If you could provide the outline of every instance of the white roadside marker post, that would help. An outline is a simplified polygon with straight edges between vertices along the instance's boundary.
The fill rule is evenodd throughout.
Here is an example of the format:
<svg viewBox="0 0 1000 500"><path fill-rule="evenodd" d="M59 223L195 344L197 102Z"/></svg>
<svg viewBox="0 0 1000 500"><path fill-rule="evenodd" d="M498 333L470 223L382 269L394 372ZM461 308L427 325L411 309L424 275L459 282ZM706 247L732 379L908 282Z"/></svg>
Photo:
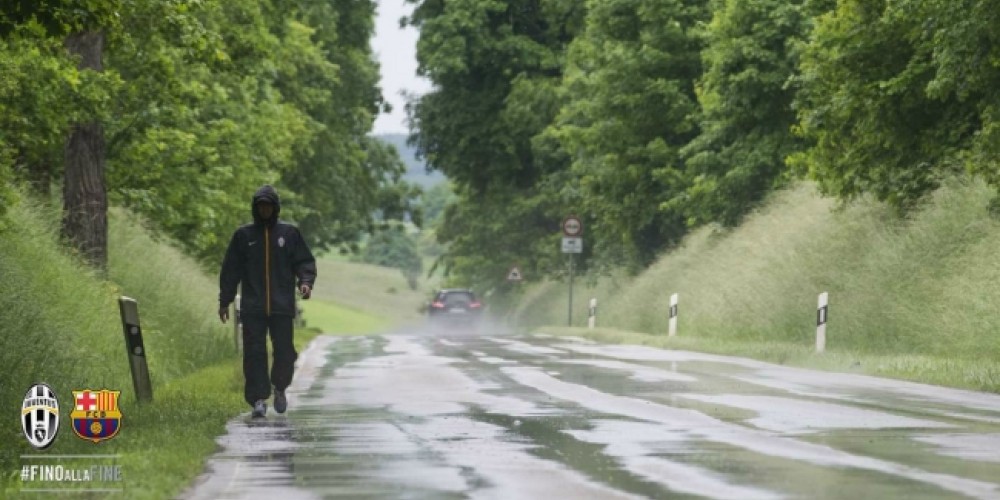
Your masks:
<svg viewBox="0 0 1000 500"><path fill-rule="evenodd" d="M817 321L816 344L816 353L822 353L825 351L826 339L826 327L828 316L828 292L822 292L818 298Z"/></svg>
<svg viewBox="0 0 1000 500"><path fill-rule="evenodd" d="M676 336L677 330L678 302L678 293L673 293L670 298L669 319L669 336Z"/></svg>
<svg viewBox="0 0 1000 500"><path fill-rule="evenodd" d="M597 298L592 298L589 305L588 326L589 329L595 329L597 306Z"/></svg>

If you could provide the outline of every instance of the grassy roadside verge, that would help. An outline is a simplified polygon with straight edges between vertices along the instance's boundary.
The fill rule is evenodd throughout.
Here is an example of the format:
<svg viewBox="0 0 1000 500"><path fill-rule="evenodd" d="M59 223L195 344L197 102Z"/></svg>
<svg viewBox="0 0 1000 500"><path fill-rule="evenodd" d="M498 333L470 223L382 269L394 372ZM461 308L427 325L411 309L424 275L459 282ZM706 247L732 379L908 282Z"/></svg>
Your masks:
<svg viewBox="0 0 1000 500"><path fill-rule="evenodd" d="M338 334L361 334L384 331L394 324L386 317L377 317L353 308L314 298L310 300L299 302L301 308L308 327L315 328L320 331Z"/></svg>
<svg viewBox="0 0 1000 500"><path fill-rule="evenodd" d="M121 464L124 480L122 484L100 483L101 487L124 487L124 498L157 499L176 497L196 477L203 472L205 459L217 449L215 439L224 432L227 421L249 410L242 398L243 380L241 362L234 358L198 370L161 386L154 387L154 402L140 405L130 400L122 402L123 426L120 436L97 445L72 437L71 430L61 429L58 452L62 455L120 455L117 460L68 459L57 462L67 467L88 467L95 464ZM296 348L301 351L319 334L315 328L296 331ZM7 491L7 495L14 495L23 487L38 487L37 484L23 484L11 476ZM104 498L106 493L66 493L54 496L65 498ZM26 460L24 464L52 463L52 461Z"/></svg>
<svg viewBox="0 0 1000 500"><path fill-rule="evenodd" d="M728 354L805 367L870 374L983 391L1000 392L1000 262L1000 222L986 210L995 193L981 182L950 180L915 211L902 220L882 204L864 199L842 207L818 195L809 182L773 194L764 206L737 228L702 227L638 275L583 276L574 289L574 326L584 326L588 298L598 298L598 326L614 328L597 334L604 340ZM566 324L566 284L552 282L534 285L511 315L524 328ZM830 304L826 354L814 355L817 294L828 291ZM670 294L680 293L679 338L666 337Z"/></svg>
<svg viewBox="0 0 1000 500"><path fill-rule="evenodd" d="M561 336L576 336L606 343L637 345L668 349L684 350L750 358L782 365L837 372L856 373L979 391L1000 392L1000 360L984 358L974 359L908 354L893 355L843 351L828 351L819 355L812 347L785 342L762 341L758 342L745 342L714 338L671 337L609 328L541 327L535 330L539 333Z"/></svg>
<svg viewBox="0 0 1000 500"><path fill-rule="evenodd" d="M22 465L45 463L70 468L120 464L125 484L93 483L89 487L125 488L125 493L111 498L172 498L202 471L205 458L216 449L215 440L228 420L247 410L242 398L242 372L240 358L233 346L231 325L221 325L216 315L218 280L172 245L144 228L140 220L119 209L110 212L108 275L100 276L81 264L58 240L58 211L26 197L9 207L11 226L0 232L0 336L3 340L0 361L5 373L0 379L0 459L0 498L21 497L38 498L52 494L20 493ZM121 432L113 439L95 444L76 438L70 426L74 390L107 389L123 391L119 402L123 418ZM143 406L136 403L129 372L116 300L121 294L137 299L155 400ZM25 391L39 381L50 385L60 400L60 432L51 447L41 453L30 446L21 431L20 412ZM328 324L351 326L343 333L363 333L377 329L379 319L332 306L324 308ZM296 343L300 351L318 332L316 328L296 329ZM22 455L83 455L81 459L24 459ZM107 493L62 493L65 498L105 498ZM118 455L116 460L86 459L86 455ZM57 485L34 482L32 488Z"/></svg>

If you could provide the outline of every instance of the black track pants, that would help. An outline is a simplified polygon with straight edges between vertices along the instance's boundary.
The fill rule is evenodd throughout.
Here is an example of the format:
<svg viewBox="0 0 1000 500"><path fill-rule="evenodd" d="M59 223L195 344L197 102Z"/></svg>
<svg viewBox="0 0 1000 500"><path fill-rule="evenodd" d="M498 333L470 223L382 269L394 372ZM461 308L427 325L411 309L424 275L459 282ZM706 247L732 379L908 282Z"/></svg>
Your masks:
<svg viewBox="0 0 1000 500"><path fill-rule="evenodd" d="M297 353L293 344L293 316L277 315L267 316L243 315L243 337L244 345L243 368L245 379L245 400L252 406L257 399L269 399L272 385L278 390L283 390L289 386L292 380ZM269 379L268 374L268 360L267 337L269 331L274 352L274 359Z"/></svg>

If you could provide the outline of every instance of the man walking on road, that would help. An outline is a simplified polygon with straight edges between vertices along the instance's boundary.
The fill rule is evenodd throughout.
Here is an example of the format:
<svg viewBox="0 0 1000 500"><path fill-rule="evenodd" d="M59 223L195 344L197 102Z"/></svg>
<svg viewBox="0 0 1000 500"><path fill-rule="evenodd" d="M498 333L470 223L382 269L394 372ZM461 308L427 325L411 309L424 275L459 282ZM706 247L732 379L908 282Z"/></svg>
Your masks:
<svg viewBox="0 0 1000 500"><path fill-rule="evenodd" d="M278 219L281 205L276 191L271 185L264 185L252 197L253 223L245 225L235 231L224 258L220 275L219 318L225 323L229 316L228 307L234 300L238 285L242 284L241 315L243 322L245 399L253 408L252 417L264 417L267 409L266 400L271 396L271 386L274 385L274 408L279 414L287 410L285 390L291 383L297 356L293 343L293 322L296 311L295 296L296 282L303 299L309 299L317 272L314 258L297 228ZM273 366L268 377L267 335L269 331L273 348Z"/></svg>

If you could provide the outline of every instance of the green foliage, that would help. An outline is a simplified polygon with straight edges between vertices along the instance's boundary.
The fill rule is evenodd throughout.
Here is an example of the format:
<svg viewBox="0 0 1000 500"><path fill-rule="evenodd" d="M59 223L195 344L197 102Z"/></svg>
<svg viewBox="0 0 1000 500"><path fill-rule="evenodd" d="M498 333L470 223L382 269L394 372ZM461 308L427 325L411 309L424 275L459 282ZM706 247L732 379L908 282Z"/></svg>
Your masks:
<svg viewBox="0 0 1000 500"><path fill-rule="evenodd" d="M646 263L663 247L677 240L685 230L683 218L677 211L664 210L665 204L685 190L684 168L678 150L698 134L694 82L701 74L700 51L703 45L695 29L709 14L706 0L617 0L588 2L587 29L569 46L568 65L563 83L568 102L563 106L553 129L549 131L573 157L572 172L578 176L584 211L594 219L589 231L601 253L613 260Z"/></svg>
<svg viewBox="0 0 1000 500"><path fill-rule="evenodd" d="M551 122L560 106L559 86L564 49L578 29L583 13L580 2L561 0L471 0L455 3L427 0L418 2L409 23L421 29L417 53L420 73L431 78L437 87L410 106L415 146L431 168L446 174L453 183L458 200L447 208L438 230L438 240L448 248L437 264L453 275L452 281L485 291L506 289L506 271L513 262L531 263L531 270L547 267L546 260L559 255L555 238L561 218L566 214L566 196L558 191L563 187L551 182L551 176L566 170L568 161L550 148L536 148L535 137Z"/></svg>
<svg viewBox="0 0 1000 500"><path fill-rule="evenodd" d="M0 324L7 335L0 361L9 371L0 387L0 403L15 408L28 386L43 379L65 398L73 388L104 387L124 390L123 400L135 401L123 346L117 296L126 295L138 299L153 389L199 368L236 357L229 328L223 327L205 306L217 292L217 281L200 272L196 262L169 245L159 244L132 217L117 210L110 213L109 281L104 281L58 245L59 213L23 194L9 208L9 230L0 233ZM0 449L0 467L13 468L19 454L29 450L15 420L10 419L0 427L5 446Z"/></svg>
<svg viewBox="0 0 1000 500"><path fill-rule="evenodd" d="M901 211L910 208L940 185L941 179L964 166L997 185L996 134L997 84L1000 80L997 58L996 8L991 2L968 0L960 2L922 1L841 0L834 11L819 17L815 33L802 55L802 88L797 98L802 134L816 145L794 159L797 166L819 182L823 192L847 199L868 191Z"/></svg>
<svg viewBox="0 0 1000 500"><path fill-rule="evenodd" d="M95 116L106 117L111 113L108 104L111 95L122 86L116 75L77 70L75 63L66 51L61 40L47 37L37 32L35 25L26 25L6 39L0 39L0 143L4 143L7 157L18 179L33 182L50 179L57 171L56 165L61 164L66 131L71 123Z"/></svg>
<svg viewBox="0 0 1000 500"><path fill-rule="evenodd" d="M643 273L631 279L602 279L592 288L580 279L576 297L598 297L598 326L654 334L658 343L667 340L669 296L679 292L678 336L669 340L671 348L709 350L728 345L727 353L787 362L767 354L787 350L793 359L814 351L817 295L825 290L830 294L827 353L814 359L849 360L835 369L843 370L855 361L883 357L879 365L862 365L862 369L902 377L1000 392L997 362L1000 351L1000 263L995 256L1000 240L1000 224L983 211L995 193L982 181L946 179L943 186L905 220L894 217L892 208L868 197L842 210L834 210L835 200L819 197L812 183L795 184L770 196L760 210L748 216L740 227L729 229L709 226L690 233L678 248L666 253ZM518 322L564 326L566 318L565 285L534 289L522 306ZM575 326L586 324L582 306L574 312Z"/></svg>
<svg viewBox="0 0 1000 500"><path fill-rule="evenodd" d="M704 33L706 47L702 54L705 71L699 82L698 99L701 106L700 135L682 149L691 183L683 197L674 198L670 209L685 213L691 226L713 221L732 227L771 190L782 185L786 178L785 158L805 148L804 141L788 133L797 119L790 105L796 93L791 81L797 72L798 46L810 34L812 22L811 10L819 9L805 1L759 0L751 1L725 0L719 2Z"/></svg>
<svg viewBox="0 0 1000 500"><path fill-rule="evenodd" d="M415 241L406 231L403 225L391 227L378 231L369 238L361 254L361 260L366 263L400 269L406 278L409 286L414 291L417 287L417 281L422 271L423 263Z"/></svg>
<svg viewBox="0 0 1000 500"><path fill-rule="evenodd" d="M446 284L506 294L516 292L517 286L505 281L511 266L517 264L526 278L532 280L539 279L551 273L565 272L563 257L559 252L559 202L536 191L512 192L498 189L483 193L473 194L469 188L459 188L458 202L447 206L443 222L437 229L438 240L448 244L447 251L435 266L443 266L448 279Z"/></svg>
<svg viewBox="0 0 1000 500"><path fill-rule="evenodd" d="M418 192L398 183L401 162L365 137L382 102L377 85L379 71L368 46L373 27L374 2L365 0L349 2L247 0L236 2L217 0L91 0L87 2L13 2L0 9L0 157L8 158L18 179L30 182L43 194L61 177L65 136L72 122L98 119L107 135L107 175L110 200L139 212L204 262L216 262L234 227L249 220L249 197L261 183L277 184L287 202L283 215L299 224L310 243L319 249L357 241L362 232L373 229L376 216L404 218ZM104 72L79 71L62 43L68 34L81 29L100 29L106 37Z"/></svg>
<svg viewBox="0 0 1000 500"><path fill-rule="evenodd" d="M374 1L331 2L303 0L290 13L302 27L310 26L313 30L303 44L311 40L318 52L311 62L292 68L286 77L277 79L281 92L307 114L317 132L295 156L296 168L283 172L280 181L295 193L289 204L289 216L296 220L313 245L320 250L345 243L352 248L361 234L375 230L374 213L379 210L383 218L403 219L418 191L399 182L405 167L394 150L377 140L366 136L383 102L378 90L378 68L373 59L369 44L373 31Z"/></svg>
<svg viewBox="0 0 1000 500"><path fill-rule="evenodd" d="M447 183L440 183L428 189L422 193L421 200L421 211L425 221L425 226L433 228L437 226L442 219L445 210L448 205L454 203L457 199L451 186Z"/></svg>

